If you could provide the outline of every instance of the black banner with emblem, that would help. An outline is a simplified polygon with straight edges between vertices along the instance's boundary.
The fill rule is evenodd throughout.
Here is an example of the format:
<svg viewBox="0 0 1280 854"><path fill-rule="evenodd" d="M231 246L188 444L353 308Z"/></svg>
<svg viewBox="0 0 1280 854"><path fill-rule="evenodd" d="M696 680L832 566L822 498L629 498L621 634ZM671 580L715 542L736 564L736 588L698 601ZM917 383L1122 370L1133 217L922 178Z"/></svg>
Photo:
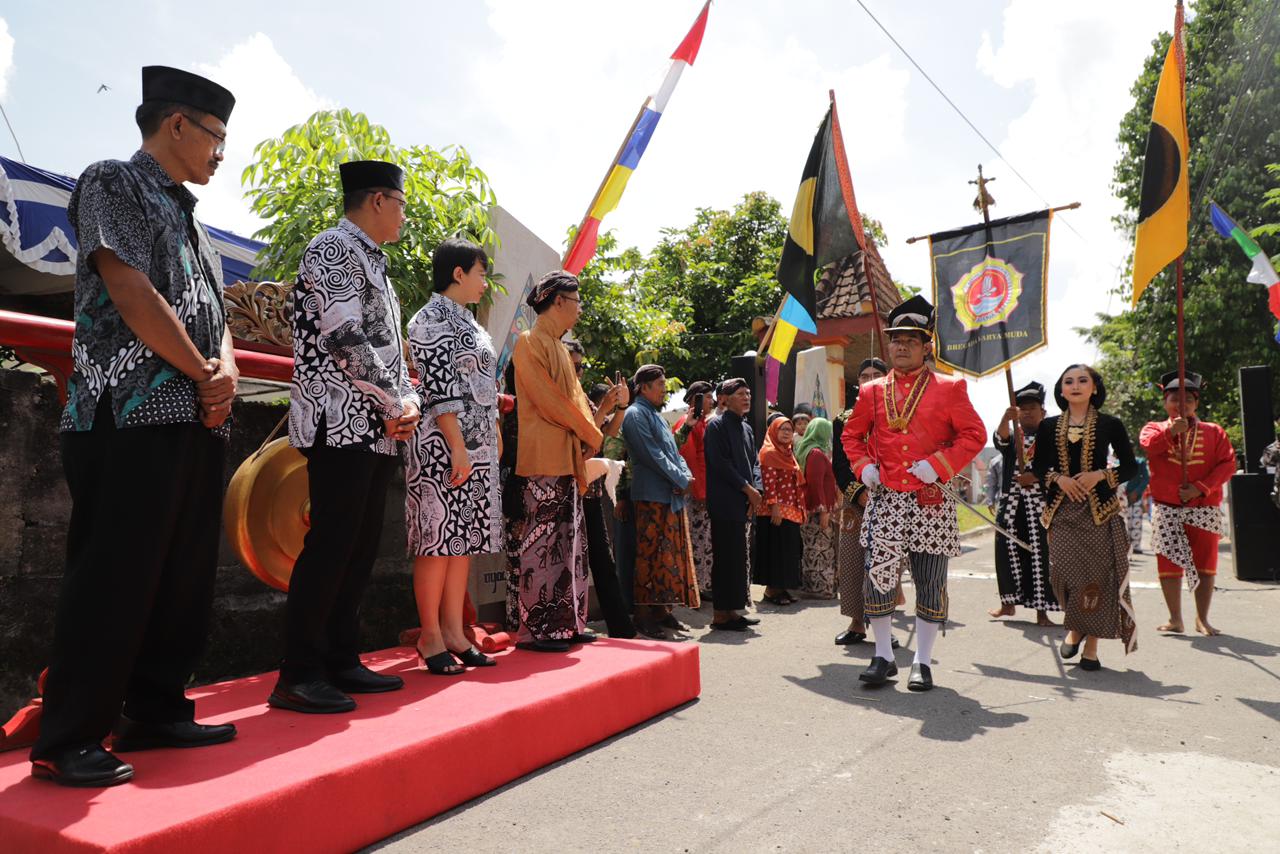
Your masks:
<svg viewBox="0 0 1280 854"><path fill-rule="evenodd" d="M985 376L1046 345L1047 274L1051 212L1046 210L930 235L933 300L936 310L936 358L941 364L974 376Z"/></svg>

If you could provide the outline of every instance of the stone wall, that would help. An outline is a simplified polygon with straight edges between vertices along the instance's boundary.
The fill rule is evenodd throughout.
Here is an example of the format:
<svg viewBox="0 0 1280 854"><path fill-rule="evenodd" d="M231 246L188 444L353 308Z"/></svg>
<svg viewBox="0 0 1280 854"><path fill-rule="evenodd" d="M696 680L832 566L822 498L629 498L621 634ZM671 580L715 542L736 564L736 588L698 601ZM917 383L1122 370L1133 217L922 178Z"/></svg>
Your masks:
<svg viewBox="0 0 1280 854"><path fill-rule="evenodd" d="M61 410L55 384L36 373L0 369L0 663L0 721L34 697L36 681L52 646L53 621L63 569L66 527L71 508L59 456L57 426ZM276 669L282 652L284 594L264 586L239 564L224 539L221 549L211 632L194 682L203 683ZM364 649L376 649L394 645L400 630L416 625L409 562L405 555L403 479L399 474L387 499L387 516L379 556L362 608ZM269 434L285 410L281 404L236 402L234 434L228 450L227 479Z"/></svg>

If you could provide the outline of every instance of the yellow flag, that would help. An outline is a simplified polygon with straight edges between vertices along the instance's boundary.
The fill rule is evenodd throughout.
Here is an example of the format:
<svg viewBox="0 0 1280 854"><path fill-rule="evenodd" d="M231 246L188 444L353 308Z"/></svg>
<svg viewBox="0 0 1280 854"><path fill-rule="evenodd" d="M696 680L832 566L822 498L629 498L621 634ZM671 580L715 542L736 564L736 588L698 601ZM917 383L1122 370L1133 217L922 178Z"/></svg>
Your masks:
<svg viewBox="0 0 1280 854"><path fill-rule="evenodd" d="M1184 252L1187 246L1190 204L1187 156L1189 149L1181 69L1181 6L1157 88L1146 148L1140 196L1140 207L1135 239L1132 304L1136 304L1152 278Z"/></svg>

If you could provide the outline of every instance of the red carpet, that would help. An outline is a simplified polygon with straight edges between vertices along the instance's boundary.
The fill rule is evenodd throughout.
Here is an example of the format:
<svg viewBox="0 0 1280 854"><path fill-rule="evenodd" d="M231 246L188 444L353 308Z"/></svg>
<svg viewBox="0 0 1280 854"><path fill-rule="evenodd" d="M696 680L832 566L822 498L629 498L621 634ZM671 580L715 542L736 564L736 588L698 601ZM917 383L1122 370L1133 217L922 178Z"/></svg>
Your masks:
<svg viewBox="0 0 1280 854"><path fill-rule="evenodd" d="M364 657L375 670L403 675L407 687L399 692L357 697L359 708L350 715L312 716L270 709L264 703L277 675L272 673L192 690L201 722L236 722L240 735L228 744L193 750L162 750L122 754L135 768L135 782L108 789L68 789L30 778L25 751L0 754L0 852L126 852L349 851L386 837L699 696L700 683L697 645L603 639L563 655L513 651L497 655L499 666L448 678L424 674L409 650L397 647Z"/></svg>

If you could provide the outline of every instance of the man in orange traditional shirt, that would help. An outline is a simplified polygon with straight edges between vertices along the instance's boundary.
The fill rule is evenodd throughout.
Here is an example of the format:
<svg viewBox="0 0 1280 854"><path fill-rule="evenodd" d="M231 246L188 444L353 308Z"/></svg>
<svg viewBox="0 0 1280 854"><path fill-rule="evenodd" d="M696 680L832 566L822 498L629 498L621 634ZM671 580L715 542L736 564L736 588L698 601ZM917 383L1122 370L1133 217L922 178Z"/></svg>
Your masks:
<svg viewBox="0 0 1280 854"><path fill-rule="evenodd" d="M933 688L930 664L938 629L947 619L946 577L949 558L960 554L955 499L937 487L967 466L985 444L986 430L968 397L965 380L938 375L924 365L932 347L933 305L918 295L896 307L889 316L890 375L863 386L841 436L853 472L871 491L860 538L866 550L865 613L870 620L876 646L875 656L860 680L877 686L898 673L891 646L891 619L901 564L909 562L916 593L916 652L908 687L915 692Z"/></svg>
<svg viewBox="0 0 1280 854"><path fill-rule="evenodd" d="M1208 636L1220 633L1207 621L1217 568L1218 544L1225 527L1220 507L1224 487L1236 470L1235 452L1225 431L1218 425L1196 419L1202 383L1202 376L1186 370L1185 412L1180 414L1178 371L1163 374L1161 381L1168 420L1148 423L1141 431L1140 443L1150 459L1150 489L1155 508L1153 545L1157 555L1159 579L1171 617L1157 631L1179 633L1183 631L1179 582L1185 576L1188 588L1194 593L1197 613L1196 630ZM1186 459L1185 480L1182 462Z"/></svg>

